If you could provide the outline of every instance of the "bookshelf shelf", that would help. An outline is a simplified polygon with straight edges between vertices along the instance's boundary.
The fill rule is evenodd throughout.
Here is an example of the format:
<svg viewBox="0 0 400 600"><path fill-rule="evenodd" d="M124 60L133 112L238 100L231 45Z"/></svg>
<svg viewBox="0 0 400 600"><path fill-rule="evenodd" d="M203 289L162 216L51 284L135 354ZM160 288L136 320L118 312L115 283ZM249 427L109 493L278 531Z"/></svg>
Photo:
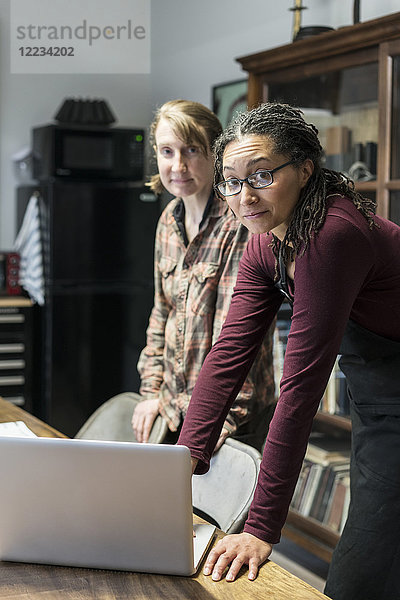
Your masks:
<svg viewBox="0 0 400 600"><path fill-rule="evenodd" d="M367 181L363 182L359 181L356 185L356 189L361 193L372 192L376 192L377 187L376 185L376 181L371 181L367 182Z"/></svg>
<svg viewBox="0 0 400 600"><path fill-rule="evenodd" d="M292 541L298 544L327 562L330 562L334 548L339 540L339 535L327 527L312 518L303 516L294 510L290 510L285 526L283 530L283 535Z"/></svg>
<svg viewBox="0 0 400 600"><path fill-rule="evenodd" d="M327 159L327 166L348 173L354 178L356 189L377 202L377 213L400 225L400 11L381 18L327 32L276 48L241 57L237 60L248 74L248 106L253 107L264 101L280 101L302 107L306 118L317 125ZM283 534L324 560L329 561L340 534L315 519L291 509ZM349 417L343 416L348 410L348 406L343 407L340 381L332 381L327 396L320 402L324 412L318 412L314 420L313 430L342 436L350 448L351 421ZM284 348L289 327L280 327L276 337L276 347ZM368 173L356 171L360 161L366 165ZM289 321L290 317L282 310L277 320ZM278 376L283 360L276 367Z"/></svg>
<svg viewBox="0 0 400 600"><path fill-rule="evenodd" d="M343 430L349 432L351 431L351 422L349 417L334 414L330 414L320 411L318 411L315 417L315 422L319 423Z"/></svg>

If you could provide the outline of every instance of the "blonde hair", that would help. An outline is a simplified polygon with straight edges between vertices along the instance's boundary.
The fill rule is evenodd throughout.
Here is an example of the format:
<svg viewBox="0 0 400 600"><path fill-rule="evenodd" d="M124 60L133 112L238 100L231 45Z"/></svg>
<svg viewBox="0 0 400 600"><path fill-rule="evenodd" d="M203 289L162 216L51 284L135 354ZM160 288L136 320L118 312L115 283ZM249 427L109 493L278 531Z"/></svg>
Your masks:
<svg viewBox="0 0 400 600"><path fill-rule="evenodd" d="M222 132L222 127L220 122L216 115L209 109L203 105L197 102L179 99L165 102L157 111L150 127L150 142L155 150L156 145L155 140L156 130L161 118L168 121L175 135L181 139L185 144L192 144L199 147L202 153L207 157L210 152L215 140ZM159 173L153 175L147 185L151 188L153 192L160 194L165 189L161 181Z"/></svg>

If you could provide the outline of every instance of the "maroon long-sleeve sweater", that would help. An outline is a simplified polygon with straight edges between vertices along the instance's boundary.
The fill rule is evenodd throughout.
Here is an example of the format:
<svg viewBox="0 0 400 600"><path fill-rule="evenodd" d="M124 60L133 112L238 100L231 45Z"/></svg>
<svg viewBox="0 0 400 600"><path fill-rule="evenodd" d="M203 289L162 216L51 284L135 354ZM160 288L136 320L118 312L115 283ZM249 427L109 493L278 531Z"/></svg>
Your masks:
<svg viewBox="0 0 400 600"><path fill-rule="evenodd" d="M304 456L313 418L317 410L335 360L348 318L378 334L400 342L400 227L376 216L376 226L370 229L367 221L349 200L336 195L328 199L328 211L324 225L312 239L304 255L296 258L292 323L286 351L279 399L266 442L257 489L244 530L271 544L278 542ZM192 456L199 459L196 474L208 471L210 458L227 413L246 376L262 338L281 304L282 296L274 285L275 261L270 245L272 236L264 234L251 237L242 259L229 313L219 338L205 361L193 393L178 443L189 447Z"/></svg>

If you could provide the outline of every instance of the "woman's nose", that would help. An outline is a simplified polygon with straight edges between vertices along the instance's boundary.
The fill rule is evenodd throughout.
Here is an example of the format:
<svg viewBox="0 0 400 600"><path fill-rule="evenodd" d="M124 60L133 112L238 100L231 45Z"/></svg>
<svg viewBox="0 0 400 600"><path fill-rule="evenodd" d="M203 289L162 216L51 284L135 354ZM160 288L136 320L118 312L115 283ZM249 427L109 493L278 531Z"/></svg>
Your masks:
<svg viewBox="0 0 400 600"><path fill-rule="evenodd" d="M242 189L240 193L240 203L243 204L251 204L257 201L258 199L256 192L246 181L244 183L243 181Z"/></svg>
<svg viewBox="0 0 400 600"><path fill-rule="evenodd" d="M174 171L181 171L186 169L186 162L182 153L176 152L174 156L173 167Z"/></svg>

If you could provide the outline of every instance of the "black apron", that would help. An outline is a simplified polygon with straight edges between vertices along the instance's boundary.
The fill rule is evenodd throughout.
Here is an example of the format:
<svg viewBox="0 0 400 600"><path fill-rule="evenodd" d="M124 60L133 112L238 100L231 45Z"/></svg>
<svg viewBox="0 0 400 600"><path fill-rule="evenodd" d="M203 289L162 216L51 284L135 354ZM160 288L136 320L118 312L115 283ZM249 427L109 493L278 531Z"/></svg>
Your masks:
<svg viewBox="0 0 400 600"><path fill-rule="evenodd" d="M324 594L335 600L400 600L400 342L395 342L375 334L350 320L346 328L341 344L339 365L346 377L350 402L350 412L352 424L352 444L350 473L351 499L347 521L331 562ZM293 288L288 280L283 259L280 251L278 259L280 278L275 284L293 306Z"/></svg>
<svg viewBox="0 0 400 600"><path fill-rule="evenodd" d="M349 392L352 427L351 478L351 499L348 518L340 540L334 552L324 593L334 600L400 600L400 342L395 342L367 330L349 320L340 349L341 357L339 364L346 377Z"/></svg>

